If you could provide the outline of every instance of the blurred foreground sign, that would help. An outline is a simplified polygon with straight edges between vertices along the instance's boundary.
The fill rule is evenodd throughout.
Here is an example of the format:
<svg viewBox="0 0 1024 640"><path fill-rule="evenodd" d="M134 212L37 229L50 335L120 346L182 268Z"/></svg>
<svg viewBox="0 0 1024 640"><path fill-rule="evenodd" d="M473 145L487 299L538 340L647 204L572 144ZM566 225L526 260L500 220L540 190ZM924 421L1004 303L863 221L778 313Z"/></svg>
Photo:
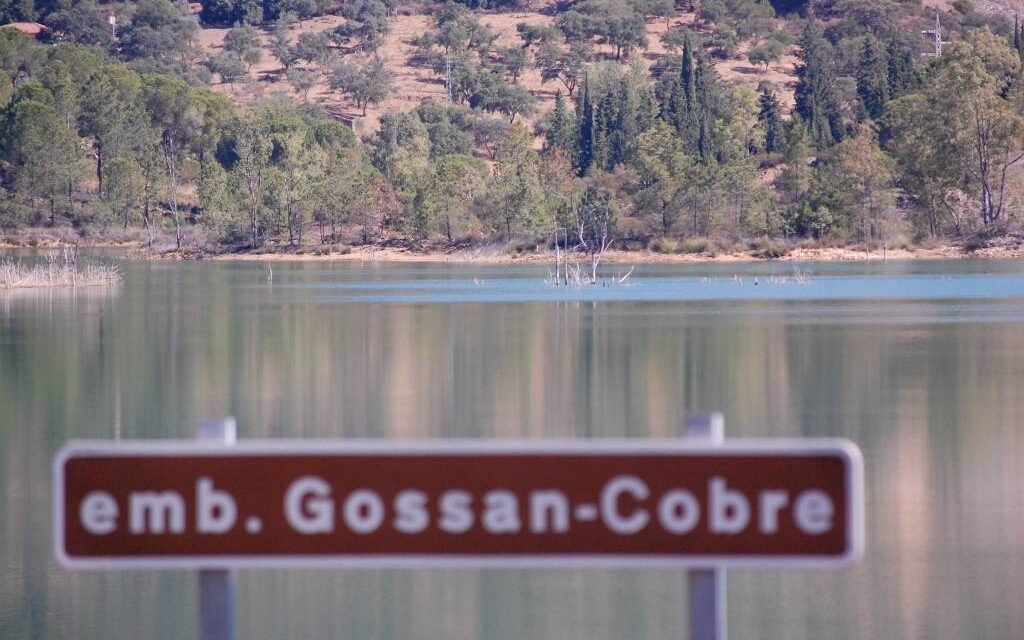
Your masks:
<svg viewBox="0 0 1024 640"><path fill-rule="evenodd" d="M60 452L54 462L55 553L66 566L87 568L164 567L356 566L377 567L458 566L489 567L570 566L674 567L695 565L829 567L855 561L863 551L863 470L857 447L842 440L734 441L713 448L674 441L487 442L395 443L288 441L243 442L233 447L193 443L72 443Z"/></svg>

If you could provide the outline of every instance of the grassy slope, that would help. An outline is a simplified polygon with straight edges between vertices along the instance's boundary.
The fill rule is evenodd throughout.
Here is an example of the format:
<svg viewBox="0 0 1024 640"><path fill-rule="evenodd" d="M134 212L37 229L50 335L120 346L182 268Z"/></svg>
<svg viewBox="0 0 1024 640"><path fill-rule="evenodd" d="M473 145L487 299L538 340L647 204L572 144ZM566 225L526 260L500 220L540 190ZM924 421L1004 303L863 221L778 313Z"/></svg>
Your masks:
<svg viewBox="0 0 1024 640"><path fill-rule="evenodd" d="M331 113L344 118L354 118L357 133L364 134L375 130L383 112L409 111L425 100L444 101L444 81L427 68L410 64L413 47L409 42L415 37L434 28L432 18L425 15L396 15L392 20L392 29L380 51L396 80L394 93L381 104L372 106L363 118L353 103L327 86L326 75L322 74L322 81L309 93L309 100L321 104ZM756 88L761 81L773 82L787 110L791 107L796 58L791 51L766 71L749 63L744 55L750 43L743 43L737 58L718 62L717 68L724 79ZM283 68L270 52L271 32L265 31L262 35L265 45L263 60L252 68L249 80L230 85L216 84L215 88L230 96L237 103L243 104L282 92L300 101L303 97L293 90L285 78ZM548 24L554 22L551 16L535 12L483 13L479 18L499 37L495 46L506 47L521 44L516 31L517 23ZM562 86L557 82L541 83L539 70L531 67L522 74L519 81L538 98L537 110L529 120L532 126L552 107L556 91ZM694 14L681 14L668 23L663 19L649 21L647 26L649 49L636 54L648 67L665 52L660 40L661 34L670 26L694 23ZM321 31L333 28L345 20L335 16L325 16L297 23L291 31L294 39L303 31ZM211 54L221 50L226 29L202 29L200 46ZM597 47L599 52L611 57L611 47Z"/></svg>

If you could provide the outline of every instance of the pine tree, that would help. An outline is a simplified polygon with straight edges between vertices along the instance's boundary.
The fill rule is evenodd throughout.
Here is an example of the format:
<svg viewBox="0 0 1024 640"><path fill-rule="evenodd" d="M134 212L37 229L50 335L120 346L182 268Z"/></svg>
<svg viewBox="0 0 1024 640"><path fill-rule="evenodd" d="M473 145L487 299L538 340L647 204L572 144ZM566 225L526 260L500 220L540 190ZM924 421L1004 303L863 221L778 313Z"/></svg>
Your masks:
<svg viewBox="0 0 1024 640"><path fill-rule="evenodd" d="M812 20L807 23L801 38L801 64L797 67L798 80L795 92L795 111L806 123L810 137L818 147L827 147L842 139L844 133L842 113L834 89L835 80L832 68L831 49L816 21Z"/></svg>
<svg viewBox="0 0 1024 640"><path fill-rule="evenodd" d="M593 163L594 157L594 115L590 97L589 81L584 77L583 88L577 105L579 128L578 143L577 168L580 176L585 176Z"/></svg>
<svg viewBox="0 0 1024 640"><path fill-rule="evenodd" d="M545 140L544 147L545 151L558 149L565 153L567 157L574 157L578 143L577 138L577 128L576 117L570 112L560 91L556 95L554 108L544 121L542 127Z"/></svg>
<svg viewBox="0 0 1024 640"><path fill-rule="evenodd" d="M614 166L613 146L617 117L616 104L612 93L606 91L597 104L594 114L593 157L593 164L600 169L608 169Z"/></svg>
<svg viewBox="0 0 1024 640"><path fill-rule="evenodd" d="M668 95L668 101L662 108L662 118L674 126L683 140L687 152L699 158L703 164L715 159L717 148L714 136L714 123L720 112L720 89L717 75L714 69L695 48L688 34L683 44L679 76Z"/></svg>
<svg viewBox="0 0 1024 640"><path fill-rule="evenodd" d="M885 105L889 98L888 68L887 61L880 53L881 43L873 37L867 36L864 41L857 71L857 91L860 102L860 106L863 114L872 119L878 119L882 115Z"/></svg>
<svg viewBox="0 0 1024 640"><path fill-rule="evenodd" d="M911 92L919 86L920 76L918 69L918 56L915 49L893 32L886 46L887 60L887 82L889 90L889 98L894 99Z"/></svg>
<svg viewBox="0 0 1024 640"><path fill-rule="evenodd" d="M781 107L776 95L768 87L764 87L760 93L758 120L764 132L764 150L768 153L778 153L783 150L785 143L785 132L781 116Z"/></svg>

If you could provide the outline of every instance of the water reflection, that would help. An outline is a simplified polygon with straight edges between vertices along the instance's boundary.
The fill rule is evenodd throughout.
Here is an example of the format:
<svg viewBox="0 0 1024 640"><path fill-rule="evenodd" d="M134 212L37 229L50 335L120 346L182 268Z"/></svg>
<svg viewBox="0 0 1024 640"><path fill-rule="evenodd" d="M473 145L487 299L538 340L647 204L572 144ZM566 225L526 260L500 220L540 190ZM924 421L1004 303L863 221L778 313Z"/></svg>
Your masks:
<svg viewBox="0 0 1024 640"><path fill-rule="evenodd" d="M341 301L324 296L324 282L376 281L396 290L451 290L451 281L533 282L535 271L466 267L276 266L273 287L258 264L126 264L124 286L116 295L0 297L0 510L0 638L192 638L196 595L193 575L181 572L71 573L57 567L50 554L49 463L53 451L68 438L190 437L197 418L236 414L242 437L674 437L685 414L715 409L725 411L729 436L845 435L862 445L868 470L868 555L860 566L844 572L733 572L730 576L730 624L733 637L821 638L1012 638L1024 625L1024 488L1019 470L1024 444L1015 427L1024 417L1024 300L1005 290L977 298L797 300L571 300L513 303L480 300L460 303ZM260 571L241 575L239 612L240 638L486 638L563 637L668 639L683 637L683 578L672 572ZM816 267L819 279L864 275L901 287L901 279L994 271L1017 283L1021 269L1002 263L965 264ZM727 277L718 267L648 271L647 277L665 287L675 278Z"/></svg>

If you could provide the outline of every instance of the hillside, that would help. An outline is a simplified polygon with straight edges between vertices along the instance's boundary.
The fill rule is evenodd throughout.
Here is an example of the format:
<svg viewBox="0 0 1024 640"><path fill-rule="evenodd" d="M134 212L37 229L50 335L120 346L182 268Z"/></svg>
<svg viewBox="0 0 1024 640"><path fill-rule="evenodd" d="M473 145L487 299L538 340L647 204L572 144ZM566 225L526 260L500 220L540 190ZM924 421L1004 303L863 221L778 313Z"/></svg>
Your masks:
<svg viewBox="0 0 1024 640"><path fill-rule="evenodd" d="M0 89L0 227L70 226L86 235L139 226L151 245L173 227L175 247L328 252L339 245L469 248L501 243L516 252L557 243L598 256L612 246L670 253L752 252L763 257L783 256L786 246L901 247L953 238L980 248L1017 235L1024 217L1024 29L1010 12L1019 0L924 5L902 0L771 0L576 0L572 2L505 0L261 0L212 0L201 8L204 25L172 0L97 5L84 1L59 9L37 0L4 12L8 22L37 21L47 28L32 38L16 29L0 29L0 66L10 78ZM928 34L940 14L942 49L937 57ZM120 20L112 31L108 11Z"/></svg>
<svg viewBox="0 0 1024 640"><path fill-rule="evenodd" d="M388 98L377 104L371 104L363 117L352 101L327 86L328 69L308 64L298 66L318 72L319 80L307 96L309 101L322 105L331 113L353 122L357 134L375 131L382 114L397 111L410 111L423 101L444 102L444 80L429 68L415 63L413 38L434 29L433 17L422 14L404 15L399 13L390 19L391 29L379 51L395 80L395 89ZM771 62L767 69L751 64L745 57L751 43L742 41L734 58L716 61L715 67L723 79L755 89L764 81L774 85L787 114L792 109L797 47L792 45L778 61ZM232 84L215 83L214 88L232 98L236 103L245 104L278 93L284 93L299 101L304 97L288 83L282 64L271 53L272 36L270 27L263 27L260 35L263 45L262 60L250 69L246 79ZM496 46L505 47L521 46L522 42L516 31L517 24L553 26L554 5L536 7L530 12L476 11L480 21L497 36ZM648 68L661 56L667 53L660 37L671 27L695 26L696 13L687 12L670 19L651 19L646 22L648 48L633 55ZM537 99L536 112L527 120L535 125L551 108L560 83L553 81L542 84L540 70L530 64L517 81ZM290 27L292 42L296 41L301 33L328 31L344 23L346 19L336 16L323 16L297 22ZM222 50L227 28L202 28L198 42L206 54L215 55ZM596 45L595 52L605 59L614 59L614 49L609 45ZM708 26L698 26L694 30L708 32ZM784 27L783 20L776 20L778 27ZM341 49L335 47L335 53L342 55Z"/></svg>

